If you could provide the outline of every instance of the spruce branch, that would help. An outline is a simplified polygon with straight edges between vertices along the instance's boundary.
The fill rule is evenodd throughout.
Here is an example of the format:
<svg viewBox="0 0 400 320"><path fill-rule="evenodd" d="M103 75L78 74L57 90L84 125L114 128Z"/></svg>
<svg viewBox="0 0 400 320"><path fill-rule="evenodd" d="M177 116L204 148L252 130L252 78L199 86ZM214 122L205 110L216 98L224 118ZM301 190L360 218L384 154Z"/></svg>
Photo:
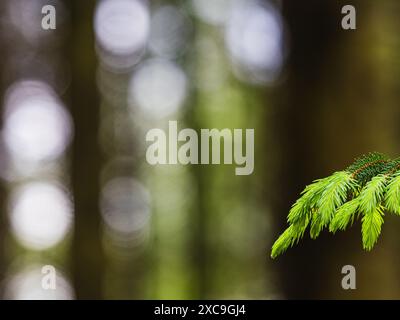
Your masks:
<svg viewBox="0 0 400 320"><path fill-rule="evenodd" d="M378 240L384 220L384 211L390 211L400 216L400 159L391 160L387 156L380 153L370 153L357 159L343 171L338 171L325 178L316 180L301 192L301 197L294 203L289 212L287 221L289 226L275 242L272 247L271 257L275 258L297 243L304 235L310 225L310 237L314 239L318 237L322 230L327 227L333 233L351 226L356 219L361 217L362 244L364 249L368 251L372 249Z"/></svg>

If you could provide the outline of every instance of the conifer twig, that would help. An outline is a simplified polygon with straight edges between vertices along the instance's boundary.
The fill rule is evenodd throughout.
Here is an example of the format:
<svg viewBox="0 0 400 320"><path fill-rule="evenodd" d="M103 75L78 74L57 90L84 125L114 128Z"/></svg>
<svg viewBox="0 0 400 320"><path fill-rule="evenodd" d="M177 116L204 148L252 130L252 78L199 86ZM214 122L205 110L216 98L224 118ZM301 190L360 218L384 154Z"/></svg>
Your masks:
<svg viewBox="0 0 400 320"><path fill-rule="evenodd" d="M325 178L316 180L305 188L300 197L293 205L289 212L287 221L289 226L272 246L271 257L275 258L297 243L304 235L310 225L310 237L316 239L324 228L329 227L329 231L334 233L340 230L344 230L354 222L355 218L361 218L361 228L363 248L368 251L372 249L378 240L384 220L384 212L389 211L400 216L400 159L391 160L383 154L377 153L370 153L359 158L345 170L336 172Z"/></svg>

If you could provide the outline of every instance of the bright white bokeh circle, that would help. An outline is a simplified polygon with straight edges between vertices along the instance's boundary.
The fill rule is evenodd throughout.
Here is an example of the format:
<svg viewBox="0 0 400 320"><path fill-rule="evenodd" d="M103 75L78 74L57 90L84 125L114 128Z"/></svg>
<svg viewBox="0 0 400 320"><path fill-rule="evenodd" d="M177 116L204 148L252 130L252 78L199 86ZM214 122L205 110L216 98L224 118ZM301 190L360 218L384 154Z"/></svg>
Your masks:
<svg viewBox="0 0 400 320"><path fill-rule="evenodd" d="M23 185L15 190L11 195L9 210L9 217L12 230L14 234L21 244L28 248L36 250L45 250L59 243L65 236L71 227L72 217L72 205L67 193L57 185L47 182L32 182Z"/></svg>
<svg viewBox="0 0 400 320"><path fill-rule="evenodd" d="M153 59L142 64L132 77L129 89L129 103L133 108L137 105L143 112L146 115L153 118L162 118L170 115L176 112L181 107L185 100L187 93L187 81L186 76L182 69L174 63L167 60Z"/></svg>
<svg viewBox="0 0 400 320"><path fill-rule="evenodd" d="M72 122L70 116L55 94L49 86L39 81L32 81L28 80L19 82L10 87L6 94L5 105L5 124L3 130L3 137L6 147L13 157L21 161L38 162L52 160L58 157L64 152L70 141L72 132Z"/></svg>
<svg viewBox="0 0 400 320"><path fill-rule="evenodd" d="M256 80L265 81L273 80L283 63L284 58L283 41L283 25L281 17L275 8L271 5L264 4L254 0L247 1L239 1L231 10L225 31L225 40L228 51L232 58L235 67L239 67L246 72Z"/></svg>
<svg viewBox="0 0 400 320"><path fill-rule="evenodd" d="M123 55L132 54L144 47L148 38L150 26L150 18L148 9L141 1L135 0L101 0L96 9L94 21L94 28L98 43L106 50L117 55Z"/></svg>

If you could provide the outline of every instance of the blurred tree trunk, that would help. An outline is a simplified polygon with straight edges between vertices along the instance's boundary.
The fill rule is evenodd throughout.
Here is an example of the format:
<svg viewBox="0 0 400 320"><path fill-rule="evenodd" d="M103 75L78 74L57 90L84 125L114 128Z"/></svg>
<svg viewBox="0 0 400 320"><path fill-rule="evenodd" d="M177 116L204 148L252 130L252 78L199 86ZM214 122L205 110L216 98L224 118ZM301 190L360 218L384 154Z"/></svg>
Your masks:
<svg viewBox="0 0 400 320"><path fill-rule="evenodd" d="M99 117L99 101L96 84L96 64L95 43L92 25L94 10L96 1L92 0L86 1L73 0L70 7L71 15L71 35L69 45L71 52L71 67L72 73L70 106L75 128L75 136L72 149L72 184L75 206L75 220L72 252L73 260L73 278L77 299L102 299L102 280L104 265L104 257L101 244L99 203L99 195L100 189L99 176L101 165L101 156L98 143Z"/></svg>
<svg viewBox="0 0 400 320"><path fill-rule="evenodd" d="M372 54L379 38L375 38L371 16L374 12L371 1L358 1L352 3L357 9L357 30L341 30L341 3L336 1L320 1L316 0L300 1L284 0L283 13L290 35L290 54L287 65L287 77L278 97L279 101L275 124L277 142L280 147L280 172L276 175L277 194L282 196L274 201L281 232L286 226L286 216L291 206L305 186L314 180L346 167L358 155L371 151L392 152L394 137L392 116L392 106L387 101L388 94L380 70L385 64ZM276 265L285 298L366 298L377 297L376 285L382 285L379 297L388 297L395 292L390 279L392 274L384 271L391 266L386 263L388 255L383 238L375 250L367 255L361 249L360 225L356 223L351 229L333 236L324 231L316 241L310 241L307 233L304 240L277 260ZM355 265L357 272L357 290L344 291L341 287L341 267L347 264ZM380 103L386 98L385 104Z"/></svg>
<svg viewBox="0 0 400 320"><path fill-rule="evenodd" d="M7 265L6 256L6 239L8 230L7 229L7 191L5 183L2 178L0 181L0 283L4 283ZM4 73L5 71L4 64L0 69L0 128L3 128L3 124L4 92L6 88L5 77ZM7 48L4 37L4 33L0 33L0 47L3 48L0 52L0 61L6 61L6 54L7 56L6 48ZM0 170L4 171L7 165L6 161L7 161L6 153L4 149L3 142L0 145ZM4 9L5 3L0 3L0 16L4 14L5 8ZM0 297L2 297L4 289L2 285L0 288Z"/></svg>
<svg viewBox="0 0 400 320"><path fill-rule="evenodd" d="M318 112L321 102L318 96L324 85L321 80L336 43L339 14L339 4L329 5L333 1L323 2L316 0L298 2L289 0L283 2L283 13L286 20L290 35L290 55L287 65L288 77L281 96L282 102L277 116L280 145L280 157L281 171L279 175L279 189L278 194L286 195L279 199L277 205L281 231L286 227L286 216L291 204L295 201L303 187L324 172L321 168L322 164L316 155L320 156L319 148L320 138L317 130L319 125ZM312 266L321 254L316 244L305 240L298 247L293 249L278 260L278 265L284 297L289 298L317 298L319 293L318 282L315 276L317 268Z"/></svg>

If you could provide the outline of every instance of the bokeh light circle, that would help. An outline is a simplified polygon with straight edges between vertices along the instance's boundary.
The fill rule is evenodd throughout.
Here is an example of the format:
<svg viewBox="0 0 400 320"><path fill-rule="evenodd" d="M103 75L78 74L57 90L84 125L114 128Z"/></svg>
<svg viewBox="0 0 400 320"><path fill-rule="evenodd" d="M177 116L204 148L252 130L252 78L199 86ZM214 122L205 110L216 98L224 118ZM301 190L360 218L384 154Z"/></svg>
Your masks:
<svg viewBox="0 0 400 320"><path fill-rule="evenodd" d="M66 192L61 188L53 183L41 181L42 182L31 182L23 185L12 192L10 200L9 211L9 217L11 226L13 233L22 245L28 248L36 250L45 250L59 243L65 236L70 228L72 220L72 204Z"/></svg>
<svg viewBox="0 0 400 320"><path fill-rule="evenodd" d="M187 93L187 79L185 74L181 68L169 60L153 59L142 64L134 74L131 81L129 89L129 102L133 108L138 105L145 115L155 118L162 118L170 115L174 113L181 107L185 100Z"/></svg>

